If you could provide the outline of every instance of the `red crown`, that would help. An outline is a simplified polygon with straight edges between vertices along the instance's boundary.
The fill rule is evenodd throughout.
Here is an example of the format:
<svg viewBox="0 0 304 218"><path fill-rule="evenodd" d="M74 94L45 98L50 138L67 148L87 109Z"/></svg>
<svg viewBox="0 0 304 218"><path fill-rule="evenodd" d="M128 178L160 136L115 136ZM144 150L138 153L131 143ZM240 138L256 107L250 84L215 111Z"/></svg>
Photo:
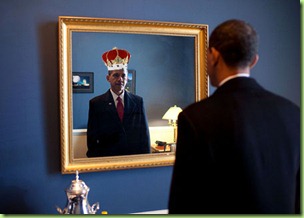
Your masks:
<svg viewBox="0 0 304 218"><path fill-rule="evenodd" d="M120 69L127 68L128 63L131 56L129 52L127 50L119 49L115 47L113 49L106 52L102 55L102 58L104 62L108 69L109 70L116 70Z"/></svg>

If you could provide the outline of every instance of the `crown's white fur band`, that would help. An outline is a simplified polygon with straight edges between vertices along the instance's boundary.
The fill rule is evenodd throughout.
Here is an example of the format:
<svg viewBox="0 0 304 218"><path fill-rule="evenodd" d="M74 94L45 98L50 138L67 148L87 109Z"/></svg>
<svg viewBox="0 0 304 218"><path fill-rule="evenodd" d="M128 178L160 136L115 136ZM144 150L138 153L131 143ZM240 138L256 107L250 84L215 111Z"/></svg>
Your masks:
<svg viewBox="0 0 304 218"><path fill-rule="evenodd" d="M115 64L112 66L107 66L108 70L110 71L114 70L127 69L127 66L129 65L125 64Z"/></svg>

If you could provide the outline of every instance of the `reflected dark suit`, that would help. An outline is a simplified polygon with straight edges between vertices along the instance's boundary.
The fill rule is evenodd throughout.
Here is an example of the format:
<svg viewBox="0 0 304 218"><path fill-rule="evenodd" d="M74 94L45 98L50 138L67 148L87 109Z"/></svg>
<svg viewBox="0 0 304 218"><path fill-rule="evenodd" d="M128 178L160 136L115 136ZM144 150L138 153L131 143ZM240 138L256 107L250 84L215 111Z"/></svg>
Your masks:
<svg viewBox="0 0 304 218"><path fill-rule="evenodd" d="M289 213L299 213L300 133L300 111L298 107L289 101L267 91L257 84L255 80L250 78L236 78L229 81L219 88L208 98L186 108L179 116L178 121L179 125L176 152L176 160L173 172L169 204L169 213L191 213L204 214L225 213L230 214Z"/></svg>
<svg viewBox="0 0 304 218"><path fill-rule="evenodd" d="M88 125L87 128L87 144L88 148L87 155L89 157L112 156L117 155L126 155L150 153L150 142L149 131L142 97L130 93L125 90L124 99L124 115L123 122L120 121L111 92L108 90L107 92L90 100Z"/></svg>

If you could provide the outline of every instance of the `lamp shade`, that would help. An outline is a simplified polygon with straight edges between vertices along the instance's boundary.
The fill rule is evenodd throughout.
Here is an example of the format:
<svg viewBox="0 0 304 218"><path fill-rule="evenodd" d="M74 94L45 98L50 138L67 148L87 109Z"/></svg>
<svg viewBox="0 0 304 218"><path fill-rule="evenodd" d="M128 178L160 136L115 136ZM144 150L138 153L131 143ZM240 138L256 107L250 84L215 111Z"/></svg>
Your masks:
<svg viewBox="0 0 304 218"><path fill-rule="evenodd" d="M175 104L174 106L169 108L167 112L166 112L162 118L163 119L176 121L178 118L179 113L183 110L181 108L176 106Z"/></svg>

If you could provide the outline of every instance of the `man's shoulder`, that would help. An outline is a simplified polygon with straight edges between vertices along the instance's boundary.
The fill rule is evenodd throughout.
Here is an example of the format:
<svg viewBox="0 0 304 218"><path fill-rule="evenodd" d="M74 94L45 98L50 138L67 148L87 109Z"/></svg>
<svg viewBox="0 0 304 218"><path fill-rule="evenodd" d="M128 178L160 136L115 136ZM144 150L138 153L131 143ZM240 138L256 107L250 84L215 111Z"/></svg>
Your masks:
<svg viewBox="0 0 304 218"><path fill-rule="evenodd" d="M125 94L128 95L126 96L136 101L141 101L143 98L140 96L127 91L126 92Z"/></svg>
<svg viewBox="0 0 304 218"><path fill-rule="evenodd" d="M95 103L95 102L108 101L110 96L108 92L104 92L106 93L93 97L94 98L90 99L90 102Z"/></svg>
<svg viewBox="0 0 304 218"><path fill-rule="evenodd" d="M194 112L201 110L206 110L205 106L206 107L208 107L208 105L210 101L210 97L208 97L206 98L201 100L197 102L192 103L186 106L183 110L183 112L185 112L191 114Z"/></svg>
<svg viewBox="0 0 304 218"><path fill-rule="evenodd" d="M268 101L272 103L276 102L282 109L285 108L289 108L287 109L291 111L294 110L297 112L300 112L300 107L289 99L273 92L267 90L268 97L272 100Z"/></svg>

